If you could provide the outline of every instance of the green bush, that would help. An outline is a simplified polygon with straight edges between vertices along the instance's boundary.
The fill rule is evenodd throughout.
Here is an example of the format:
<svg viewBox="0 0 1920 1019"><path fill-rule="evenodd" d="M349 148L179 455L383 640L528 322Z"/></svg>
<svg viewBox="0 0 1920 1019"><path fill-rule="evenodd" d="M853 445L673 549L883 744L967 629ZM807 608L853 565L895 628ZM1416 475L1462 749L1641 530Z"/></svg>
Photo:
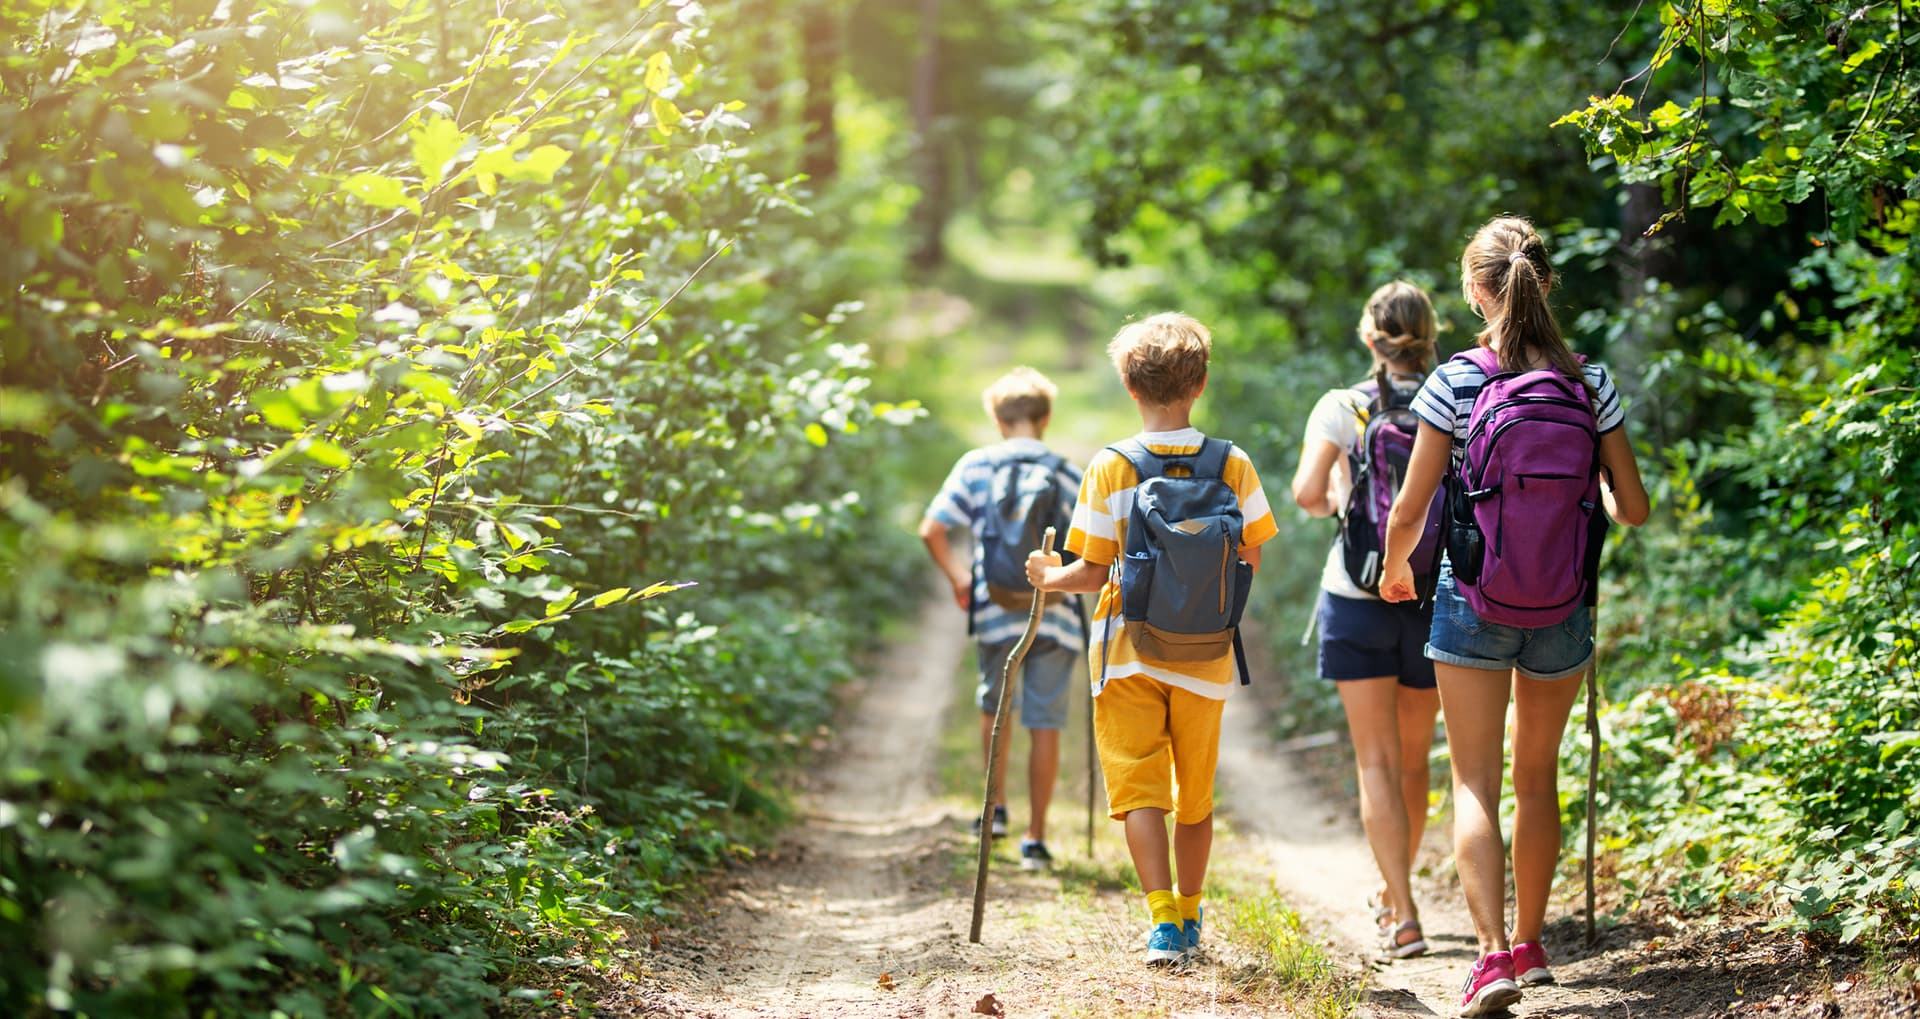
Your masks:
<svg viewBox="0 0 1920 1019"><path fill-rule="evenodd" d="M30 2L0 10L0 220L11 242L0 262L0 928L0 1010L21 1015L481 1015L546 999L571 965L604 964L621 915L652 915L691 868L734 852L779 805L766 779L826 718L831 688L913 561L867 514L887 499L885 433L917 412L870 402L865 352L836 339L845 311L817 318L775 289L797 196L749 157L724 70L704 65L705 29L696 5L543 4L500 14L492 4L171 4L133 1L68 10Z"/></svg>

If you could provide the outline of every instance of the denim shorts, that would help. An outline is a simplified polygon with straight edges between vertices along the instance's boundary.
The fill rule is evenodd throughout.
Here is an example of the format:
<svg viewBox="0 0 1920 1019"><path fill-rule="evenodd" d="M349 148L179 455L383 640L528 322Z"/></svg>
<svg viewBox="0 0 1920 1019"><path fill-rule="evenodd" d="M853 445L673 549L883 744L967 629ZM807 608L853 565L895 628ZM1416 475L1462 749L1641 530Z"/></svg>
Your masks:
<svg viewBox="0 0 1920 1019"><path fill-rule="evenodd" d="M1430 615L1412 602L1396 603L1338 596L1323 590L1319 599L1317 624L1320 634L1318 662L1320 677L1337 682L1395 676L1400 686L1415 689L1433 689L1436 685L1432 662L1422 654L1430 632Z"/></svg>
<svg viewBox="0 0 1920 1019"><path fill-rule="evenodd" d="M1580 674L1592 660L1594 647L1591 610L1583 604L1561 623L1527 629L1482 621L1459 593L1450 568L1444 566L1437 585L1433 618L1425 654L1434 662L1484 670L1516 670L1522 675L1539 680L1554 680Z"/></svg>
<svg viewBox="0 0 1920 1019"><path fill-rule="evenodd" d="M1020 724L1027 729L1064 729L1067 722L1070 689L1076 676L1084 676L1083 651L1038 640L1024 658L1016 689ZM1017 641L978 647L981 677L977 690L981 711L990 714L996 711L1006 661Z"/></svg>

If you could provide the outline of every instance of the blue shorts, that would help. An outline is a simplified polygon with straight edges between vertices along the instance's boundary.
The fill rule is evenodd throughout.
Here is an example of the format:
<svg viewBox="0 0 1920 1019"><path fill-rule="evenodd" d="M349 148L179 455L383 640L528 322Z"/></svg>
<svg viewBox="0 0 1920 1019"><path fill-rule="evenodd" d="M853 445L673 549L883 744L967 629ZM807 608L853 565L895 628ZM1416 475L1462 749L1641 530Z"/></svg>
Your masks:
<svg viewBox="0 0 1920 1019"><path fill-rule="evenodd" d="M1067 722L1070 689L1076 676L1085 677L1082 651L1038 640L1024 658L1016 689L1020 724L1027 729L1065 729ZM996 710L1006 660L1017 641L978 647L981 676L977 691L981 711L992 715Z"/></svg>
<svg viewBox="0 0 1920 1019"><path fill-rule="evenodd" d="M1436 685L1432 663L1422 652L1430 630L1430 615L1412 602L1396 603L1339 596L1322 590L1319 602L1317 626L1320 632L1318 663L1320 677L1338 682L1396 676L1400 686L1416 689L1433 689Z"/></svg>
<svg viewBox="0 0 1920 1019"><path fill-rule="evenodd" d="M1436 662L1470 668L1501 671L1515 670L1526 677L1543 680L1561 679L1582 673L1592 660L1594 647L1591 610L1582 604L1563 622L1547 626L1524 628L1482 621L1459 593L1450 568L1443 567L1436 591L1434 612L1426 655Z"/></svg>

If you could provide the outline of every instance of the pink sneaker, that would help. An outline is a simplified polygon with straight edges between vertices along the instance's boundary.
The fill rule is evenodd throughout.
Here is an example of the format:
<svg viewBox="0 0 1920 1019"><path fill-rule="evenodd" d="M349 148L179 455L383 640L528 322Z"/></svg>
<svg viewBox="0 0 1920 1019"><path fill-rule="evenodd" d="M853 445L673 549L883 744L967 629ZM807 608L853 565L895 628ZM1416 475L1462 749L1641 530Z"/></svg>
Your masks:
<svg viewBox="0 0 1920 1019"><path fill-rule="evenodd" d="M1517 981L1524 986L1529 986L1555 983L1555 978L1548 966L1546 954L1538 941L1514 945L1511 952L1514 968L1517 973Z"/></svg>
<svg viewBox="0 0 1920 1019"><path fill-rule="evenodd" d="M1523 997L1521 987L1514 979L1514 961L1511 952L1492 952L1480 958L1470 972L1464 985L1460 1017L1473 1017L1493 1015L1504 1012Z"/></svg>

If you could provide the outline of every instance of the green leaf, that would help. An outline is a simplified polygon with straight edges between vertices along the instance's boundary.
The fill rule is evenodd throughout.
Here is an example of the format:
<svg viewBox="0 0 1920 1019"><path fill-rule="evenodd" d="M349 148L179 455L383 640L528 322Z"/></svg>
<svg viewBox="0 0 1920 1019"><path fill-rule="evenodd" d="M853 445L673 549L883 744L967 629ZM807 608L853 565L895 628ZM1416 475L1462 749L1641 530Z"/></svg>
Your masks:
<svg viewBox="0 0 1920 1019"><path fill-rule="evenodd" d="M316 463L332 469L344 469L352 466L352 459L345 449L331 441L315 437L307 440L301 452Z"/></svg>
<svg viewBox="0 0 1920 1019"><path fill-rule="evenodd" d="M1868 61L1879 55L1883 49L1882 43L1877 38L1868 41L1846 59L1842 64L1842 68L1845 73L1851 74Z"/></svg>
<svg viewBox="0 0 1920 1019"><path fill-rule="evenodd" d="M627 587L620 587L603 592L591 599L591 605L596 608L604 607L617 601L629 594L631 589Z"/></svg>
<svg viewBox="0 0 1920 1019"><path fill-rule="evenodd" d="M282 391L261 391L251 395L250 399L266 423L276 428L291 432L304 428L308 422L289 393Z"/></svg>
<svg viewBox="0 0 1920 1019"><path fill-rule="evenodd" d="M684 118L683 113L670 101L657 96L649 101L649 108L658 129L664 134L671 134Z"/></svg>
<svg viewBox="0 0 1920 1019"><path fill-rule="evenodd" d="M548 144L536 147L520 159L509 149L495 149L482 153L474 163L474 172L487 176L496 176L509 180L539 183L550 183L554 175L572 156L570 151L557 145Z"/></svg>
<svg viewBox="0 0 1920 1019"><path fill-rule="evenodd" d="M696 582L657 582L630 596L629 601L646 600L667 593L690 587L696 586Z"/></svg>
<svg viewBox="0 0 1920 1019"><path fill-rule="evenodd" d="M673 83L673 78L669 55L662 50L649 55L643 81L645 89L658 94Z"/></svg>
<svg viewBox="0 0 1920 1019"><path fill-rule="evenodd" d="M444 180L447 166L459 153L469 138L450 118L436 116L412 133L414 162L423 176L425 189L430 192Z"/></svg>
<svg viewBox="0 0 1920 1019"><path fill-rule="evenodd" d="M805 429L805 434L809 442L818 447L823 447L827 445L829 438L827 431L822 425L816 422L808 424Z"/></svg>
<svg viewBox="0 0 1920 1019"><path fill-rule="evenodd" d="M351 175L341 183L341 190L376 208L406 208L417 213L420 209L419 202L407 195L404 183L396 179L367 172L362 172Z"/></svg>

